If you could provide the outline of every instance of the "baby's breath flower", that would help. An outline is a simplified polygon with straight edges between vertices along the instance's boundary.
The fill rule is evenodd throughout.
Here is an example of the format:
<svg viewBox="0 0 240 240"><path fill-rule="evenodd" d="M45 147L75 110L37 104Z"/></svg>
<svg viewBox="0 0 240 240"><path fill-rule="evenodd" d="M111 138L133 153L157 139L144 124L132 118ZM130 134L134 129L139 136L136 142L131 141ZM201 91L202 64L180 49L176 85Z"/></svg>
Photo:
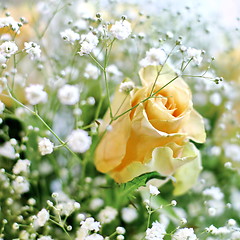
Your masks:
<svg viewBox="0 0 240 240"><path fill-rule="evenodd" d="M51 236L40 236L42 237L38 238L38 240L53 240Z"/></svg>
<svg viewBox="0 0 240 240"><path fill-rule="evenodd" d="M100 223L100 222L95 221L94 218L90 217L91 218L86 218L86 220L81 222L80 225L81 223L81 227L86 229L90 231L94 231L97 232L99 231L101 226Z"/></svg>
<svg viewBox="0 0 240 240"><path fill-rule="evenodd" d="M64 41L70 42L72 45L75 41L80 40L80 35L72 30L70 29L66 29L66 30L60 33L60 34Z"/></svg>
<svg viewBox="0 0 240 240"><path fill-rule="evenodd" d="M150 65L154 66L163 65L166 60L167 57L165 51L163 49L157 48L151 48L150 50L146 52L146 57L140 61L140 65L143 67L150 66Z"/></svg>
<svg viewBox="0 0 240 240"><path fill-rule="evenodd" d="M67 141L68 145L74 152L83 153L87 151L90 147L92 142L91 139L91 138L86 131L79 129L75 130L74 129L68 137L67 136Z"/></svg>
<svg viewBox="0 0 240 240"><path fill-rule="evenodd" d="M154 239L163 240L164 238L164 236L166 233L164 226L160 223L156 221L157 222L153 222L152 227L153 228L148 228L146 231L146 240L156 240Z"/></svg>
<svg viewBox="0 0 240 240"><path fill-rule="evenodd" d="M194 233L193 229L191 228L182 228L184 229L180 229L178 230L174 233L172 238L175 240L197 240L197 236Z"/></svg>
<svg viewBox="0 0 240 240"><path fill-rule="evenodd" d="M15 42L9 41L7 41L3 43L0 46L0 53L4 56L6 57L7 55L11 55L10 56L14 54L18 51L18 48Z"/></svg>
<svg viewBox="0 0 240 240"><path fill-rule="evenodd" d="M96 47L99 41L97 36L95 35L91 32L89 33L81 36L80 45L81 43L80 53L79 51L80 56L86 55L91 53Z"/></svg>
<svg viewBox="0 0 240 240"><path fill-rule="evenodd" d="M30 187L29 183L25 177L19 176L12 182L13 189L18 193L21 194L25 193L29 191L29 187Z"/></svg>
<svg viewBox="0 0 240 240"><path fill-rule="evenodd" d="M113 36L114 37L119 40L123 40L127 38L128 38L132 31L131 24L126 20L122 20L120 21L116 21L112 26L110 30L110 31Z"/></svg>
<svg viewBox="0 0 240 240"><path fill-rule="evenodd" d="M29 171L30 161L26 159L24 160L20 160L22 159L18 160L16 164L15 164L13 168L13 172L14 174L27 173Z"/></svg>
<svg viewBox="0 0 240 240"><path fill-rule="evenodd" d="M127 223L130 223L137 219L138 215L137 210L135 208L131 207L126 207L122 209L121 214L123 221Z"/></svg>
<svg viewBox="0 0 240 240"><path fill-rule="evenodd" d="M213 187L208 188L203 191L203 195L206 196L208 196L216 200L219 200L223 199L224 196L223 193L222 193L220 188L212 186Z"/></svg>
<svg viewBox="0 0 240 240"><path fill-rule="evenodd" d="M66 84L58 90L58 97L61 103L65 105L72 105L76 104L79 100L80 96L80 94L79 90L77 86L73 86L73 85Z"/></svg>
<svg viewBox="0 0 240 240"><path fill-rule="evenodd" d="M202 51L194 48L188 48L187 51L187 56L190 60L192 58L194 62L198 65L200 65L201 61L202 63L203 57L200 55L202 55Z"/></svg>
<svg viewBox="0 0 240 240"><path fill-rule="evenodd" d="M104 223L109 223L115 219L118 213L116 209L112 207L108 206L106 207L102 210L100 212L98 216L99 219L101 223L106 224Z"/></svg>
<svg viewBox="0 0 240 240"><path fill-rule="evenodd" d="M94 79L94 80L98 78L100 74L100 71L97 67L90 63L88 63L85 69L84 77L92 79Z"/></svg>
<svg viewBox="0 0 240 240"><path fill-rule="evenodd" d="M126 231L125 228L121 227L117 227L116 229L116 233L119 234L123 235L123 233L124 235Z"/></svg>
<svg viewBox="0 0 240 240"><path fill-rule="evenodd" d="M158 196L156 195L160 194L160 192L157 187L153 186L154 185L149 185L149 190L151 195L154 196Z"/></svg>
<svg viewBox="0 0 240 240"><path fill-rule="evenodd" d="M28 101L31 105L35 105L40 103L44 103L47 102L47 94L44 90L43 92L43 85L37 84L31 84L30 86L25 89L26 95L26 97Z"/></svg>
<svg viewBox="0 0 240 240"><path fill-rule="evenodd" d="M99 235L101 234L93 233L95 234L92 234L86 237L85 240L104 240L103 236Z"/></svg>
<svg viewBox="0 0 240 240"><path fill-rule="evenodd" d="M41 155L45 155L50 154L52 153L54 148L54 144L47 138L45 138L45 137L41 139L38 144L38 148L41 154Z"/></svg>
<svg viewBox="0 0 240 240"><path fill-rule="evenodd" d="M35 220L38 225L42 227L42 226L46 225L45 224L49 219L49 212L44 208L39 212L38 212L36 220Z"/></svg>
<svg viewBox="0 0 240 240"><path fill-rule="evenodd" d="M131 81L127 81L123 82L120 84L119 91L122 92L128 93L133 90L135 86L133 82Z"/></svg>

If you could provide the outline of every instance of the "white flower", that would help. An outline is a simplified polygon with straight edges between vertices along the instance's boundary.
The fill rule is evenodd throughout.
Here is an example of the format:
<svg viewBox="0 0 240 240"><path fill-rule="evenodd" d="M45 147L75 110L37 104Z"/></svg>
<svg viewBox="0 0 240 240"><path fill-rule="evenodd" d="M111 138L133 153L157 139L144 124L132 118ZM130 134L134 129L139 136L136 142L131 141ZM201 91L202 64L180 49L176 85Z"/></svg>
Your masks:
<svg viewBox="0 0 240 240"><path fill-rule="evenodd" d="M91 138L86 131L79 129L75 130L73 130L69 136L67 138L68 145L74 152L83 153L87 151L90 147L92 142L91 139Z"/></svg>
<svg viewBox="0 0 240 240"><path fill-rule="evenodd" d="M31 60L39 59L41 55L41 50L39 45L33 42L25 42L24 45L24 49L29 55Z"/></svg>
<svg viewBox="0 0 240 240"><path fill-rule="evenodd" d="M19 29L18 22L16 22L11 16L7 16L9 17L0 18L0 28L7 27L11 27L12 30L18 33L19 33Z"/></svg>
<svg viewBox="0 0 240 240"><path fill-rule="evenodd" d="M110 31L114 37L118 39L119 40L123 40L127 38L128 38L132 31L131 25L127 20L123 20L121 21L116 21L115 24L113 24L110 30Z"/></svg>
<svg viewBox="0 0 240 240"><path fill-rule="evenodd" d="M206 231L214 235L220 235L229 234L231 232L229 228L228 230L228 228L224 226L225 227L216 228L215 226L211 225L210 227L206 228Z"/></svg>
<svg viewBox="0 0 240 240"><path fill-rule="evenodd" d="M160 223L156 221L152 223L152 228L148 228L146 231L146 240L163 240L164 236L166 233L164 226Z"/></svg>
<svg viewBox="0 0 240 240"><path fill-rule="evenodd" d="M155 196L159 194L160 194L160 192L157 187L154 186L150 184L149 186L149 190L151 195Z"/></svg>
<svg viewBox="0 0 240 240"><path fill-rule="evenodd" d="M223 199L224 196L223 193L222 193L220 188L212 186L213 187L208 188L203 191L203 195L206 196L208 196L216 200L219 200Z"/></svg>
<svg viewBox="0 0 240 240"><path fill-rule="evenodd" d="M197 236L194 233L193 229L191 228L183 228L178 230L177 230L172 237L172 240L197 240Z"/></svg>
<svg viewBox="0 0 240 240"><path fill-rule="evenodd" d="M123 221L127 223L130 223L137 219L138 215L137 210L135 208L131 207L126 207L122 209L121 213Z"/></svg>
<svg viewBox="0 0 240 240"><path fill-rule="evenodd" d="M54 144L48 139L44 137L44 138L41 139L38 143L38 148L41 154L41 155L45 155L50 154L52 153L54 148Z"/></svg>
<svg viewBox="0 0 240 240"><path fill-rule="evenodd" d="M49 219L49 212L44 208L39 212L38 212L36 220L35 220L37 224L41 227L45 225L45 224Z"/></svg>
<svg viewBox="0 0 240 240"><path fill-rule="evenodd" d="M5 56L4 55L0 53L0 64L6 63L7 60Z"/></svg>
<svg viewBox="0 0 240 240"><path fill-rule="evenodd" d="M104 204L104 203L103 199L99 198L95 198L91 200L89 205L90 209L95 211L96 210L103 206Z"/></svg>
<svg viewBox="0 0 240 240"><path fill-rule="evenodd" d="M22 177L23 176L18 176L12 183L13 188L17 193L21 194L25 193L29 191L29 183L26 178Z"/></svg>
<svg viewBox="0 0 240 240"><path fill-rule="evenodd" d="M97 232L99 231L101 226L100 223L100 222L95 221L94 218L90 217L91 218L86 218L86 220L81 222L81 224L80 222L82 228L87 229L89 231L93 231Z"/></svg>
<svg viewBox="0 0 240 240"><path fill-rule="evenodd" d="M121 227L117 227L116 230L117 234L121 234L122 235L126 233L126 232L125 228Z"/></svg>
<svg viewBox="0 0 240 240"><path fill-rule="evenodd" d="M231 240L239 240L240 238L240 231L234 231L231 236Z"/></svg>
<svg viewBox="0 0 240 240"><path fill-rule="evenodd" d="M104 240L104 238L100 235L95 233L93 234L92 234L86 237L84 240Z"/></svg>
<svg viewBox="0 0 240 240"><path fill-rule="evenodd" d="M202 51L194 48L188 48L187 51L187 56L190 60L192 58L194 62L198 65L202 62L203 58L201 55L202 55Z"/></svg>
<svg viewBox="0 0 240 240"><path fill-rule="evenodd" d="M102 224L103 222L103 224L112 222L116 217L118 213L116 209L112 207L108 206L106 207L102 210L100 212L98 216L99 219Z"/></svg>
<svg viewBox="0 0 240 240"><path fill-rule="evenodd" d="M4 56L11 55L15 54L18 50L18 48L16 44L14 42L10 41L7 41L3 43L0 46L0 53Z"/></svg>
<svg viewBox="0 0 240 240"><path fill-rule="evenodd" d="M150 50L146 52L146 57L141 60L140 63L141 66L144 67L152 65L153 66L163 65L167 58L166 54L164 50L159 48L151 48Z"/></svg>
<svg viewBox="0 0 240 240"><path fill-rule="evenodd" d="M84 77L93 79L97 79L99 77L100 73L100 71L97 67L90 63L88 63L85 69Z"/></svg>
<svg viewBox="0 0 240 240"><path fill-rule="evenodd" d="M22 172L23 173L27 173L29 171L30 161L26 159L24 160L19 159L16 164L15 164L13 168L13 172L14 174L18 174Z"/></svg>
<svg viewBox="0 0 240 240"><path fill-rule="evenodd" d="M81 43L80 53L79 51L80 56L87 55L85 54L90 54L96 47L99 41L97 36L95 35L91 32L89 33L81 36L80 45Z"/></svg>
<svg viewBox="0 0 240 240"><path fill-rule="evenodd" d="M227 143L228 144L224 144L225 154L225 156L233 161L238 162L240 162L240 156L239 152L240 150L240 146L239 144Z"/></svg>
<svg viewBox="0 0 240 240"><path fill-rule="evenodd" d="M73 44L75 41L80 40L80 35L72 30L70 29L66 29L66 30L60 33L60 34L64 41L67 41Z"/></svg>
<svg viewBox="0 0 240 240"><path fill-rule="evenodd" d="M9 142L10 141L6 142L2 145L0 147L0 156L3 156L11 159L15 159L15 150L11 143Z"/></svg>
<svg viewBox="0 0 240 240"><path fill-rule="evenodd" d="M123 92L128 93L133 90L135 86L133 82L131 81L124 81L126 82L121 82L119 89L120 92Z"/></svg>
<svg viewBox="0 0 240 240"><path fill-rule="evenodd" d="M35 105L40 103L44 103L47 102L47 94L43 89L43 85L37 84L31 84L30 86L25 89L26 95L26 97L28 101L31 105Z"/></svg>
<svg viewBox="0 0 240 240"><path fill-rule="evenodd" d="M0 103L0 114L2 114L5 108L5 106L3 102L1 100Z"/></svg>
<svg viewBox="0 0 240 240"><path fill-rule="evenodd" d="M42 237L38 238L38 240L54 240L49 236L40 236Z"/></svg>
<svg viewBox="0 0 240 240"><path fill-rule="evenodd" d="M72 105L76 104L79 100L80 96L80 92L78 88L78 87L71 85L66 84L58 90L58 97L61 103L67 105Z"/></svg>

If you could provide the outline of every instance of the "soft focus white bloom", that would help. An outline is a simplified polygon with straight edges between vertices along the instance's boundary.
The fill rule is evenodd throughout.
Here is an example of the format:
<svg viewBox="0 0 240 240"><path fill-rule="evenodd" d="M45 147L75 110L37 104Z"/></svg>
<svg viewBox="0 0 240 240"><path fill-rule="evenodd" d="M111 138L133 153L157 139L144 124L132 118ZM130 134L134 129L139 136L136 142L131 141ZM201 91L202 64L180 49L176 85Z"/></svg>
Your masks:
<svg viewBox="0 0 240 240"><path fill-rule="evenodd" d="M4 55L0 53L0 64L6 63L7 60L5 56Z"/></svg>
<svg viewBox="0 0 240 240"><path fill-rule="evenodd" d="M80 45L81 43L80 53L79 51L80 56L87 55L85 54L90 54L96 47L99 41L97 36L95 35L91 32L89 33L81 36Z"/></svg>
<svg viewBox="0 0 240 240"><path fill-rule="evenodd" d="M31 105L35 105L40 103L44 103L47 102L47 94L43 89L43 85L37 84L31 84L30 86L25 89L26 97L26 98Z"/></svg>
<svg viewBox="0 0 240 240"><path fill-rule="evenodd" d="M223 200L218 200L212 199L214 200L208 200L206 203L206 204L210 209L211 207L210 212L211 215L212 213L212 216L218 216L222 214L223 214L223 213L225 209L225 204Z"/></svg>
<svg viewBox="0 0 240 240"><path fill-rule="evenodd" d="M72 105L76 104L79 100L80 96L80 92L77 86L70 85L66 84L58 90L58 97L61 103L67 105Z"/></svg>
<svg viewBox="0 0 240 240"><path fill-rule="evenodd" d="M87 22L85 20L81 19L77 20L73 25L75 29L76 27L78 31L85 30L88 28Z"/></svg>
<svg viewBox="0 0 240 240"><path fill-rule="evenodd" d="M237 188L233 188L232 187L231 192L230 198L233 209L240 212L240 200L239 202L240 196L240 192Z"/></svg>
<svg viewBox="0 0 240 240"><path fill-rule="evenodd" d="M80 40L80 35L72 30L70 29L66 29L66 30L60 33L60 34L64 41L67 41L73 44L75 41Z"/></svg>
<svg viewBox="0 0 240 240"><path fill-rule="evenodd" d="M206 228L206 231L214 235L223 235L228 234L232 231L231 230L224 226L225 227L216 228L215 226L211 225L210 227Z"/></svg>
<svg viewBox="0 0 240 240"><path fill-rule="evenodd" d="M132 207L126 207L122 209L121 214L123 221L127 223L130 223L137 219L138 215L138 213L136 209Z"/></svg>
<svg viewBox="0 0 240 240"><path fill-rule="evenodd" d="M30 187L29 183L25 177L19 176L12 182L13 189L18 193L21 194L25 193L29 191L29 187Z"/></svg>
<svg viewBox="0 0 240 240"><path fill-rule="evenodd" d="M3 156L11 159L15 159L15 150L11 143L9 142L10 141L6 142L2 145L0 147L0 156Z"/></svg>
<svg viewBox="0 0 240 240"><path fill-rule="evenodd" d="M86 131L79 129L75 130L74 129L68 137L67 136L67 141L68 145L74 152L83 153L87 151L90 147L92 142L91 139L91 138Z"/></svg>
<svg viewBox="0 0 240 240"><path fill-rule="evenodd" d="M192 228L183 228L178 230L173 234L172 239L173 240L197 240L197 236L194 233L194 232Z"/></svg>
<svg viewBox="0 0 240 240"><path fill-rule="evenodd" d="M5 106L3 102L1 100L0 103L0 114L2 114L5 108Z"/></svg>
<svg viewBox="0 0 240 240"><path fill-rule="evenodd" d="M103 206L104 204L104 203L103 199L99 198L95 198L91 200L89 205L90 209L95 211L96 210Z"/></svg>
<svg viewBox="0 0 240 240"><path fill-rule="evenodd" d="M156 221L152 223L152 228L148 228L146 231L146 240L163 240L166 233L164 226L160 223Z"/></svg>
<svg viewBox="0 0 240 240"><path fill-rule="evenodd" d="M116 209L112 207L108 206L106 207L102 210L100 212L98 216L99 219L102 224L109 223L115 219L118 213Z"/></svg>
<svg viewBox="0 0 240 240"><path fill-rule="evenodd" d="M224 145L224 150L225 156L233 161L238 162L240 162L240 153L239 155L240 150L240 146L239 144L235 144L227 143L225 144Z"/></svg>
<svg viewBox="0 0 240 240"><path fill-rule="evenodd" d="M206 196L208 196L216 200L219 200L223 199L224 196L223 193L222 193L220 188L212 186L213 187L208 188L203 191L203 195Z"/></svg>
<svg viewBox="0 0 240 240"><path fill-rule="evenodd" d="M222 97L220 93L217 92L213 93L210 97L210 102L216 106L219 106L222 102Z"/></svg>
<svg viewBox="0 0 240 240"><path fill-rule="evenodd" d="M38 238L38 240L54 240L49 236L40 236L42 237Z"/></svg>
<svg viewBox="0 0 240 240"><path fill-rule="evenodd" d="M93 231L97 232L99 231L101 226L100 223L100 222L94 220L94 218L90 217L91 218L86 218L86 220L81 222L80 225L81 223L81 227L87 229L89 231Z"/></svg>
<svg viewBox="0 0 240 240"><path fill-rule="evenodd" d="M50 154L52 153L54 148L54 144L48 139L44 137L44 138L41 139L38 143L38 148L41 154L41 155L45 155Z"/></svg>
<svg viewBox="0 0 240 240"><path fill-rule="evenodd" d="M13 168L13 172L14 174L25 173L29 172L30 161L26 159L24 160L19 159L16 164L15 164Z"/></svg>
<svg viewBox="0 0 240 240"><path fill-rule="evenodd" d="M118 39L119 40L123 40L127 38L128 38L132 31L131 24L126 20L122 20L120 21L116 21L112 26L110 30L110 31L114 37Z"/></svg>
<svg viewBox="0 0 240 240"><path fill-rule="evenodd" d="M0 53L4 56L11 55L15 54L18 50L18 48L16 44L14 44L16 43L11 41L7 41L3 43L0 46Z"/></svg>
<svg viewBox="0 0 240 240"><path fill-rule="evenodd" d="M149 186L149 190L151 195L155 196L159 194L160 194L160 192L157 187L154 186L150 184Z"/></svg>
<svg viewBox="0 0 240 240"><path fill-rule="evenodd" d="M0 28L7 27L11 27L12 30L18 33L19 33L19 29L18 22L14 20L11 16L6 16L8 17L0 18Z"/></svg>
<svg viewBox="0 0 240 240"><path fill-rule="evenodd" d="M119 89L120 92L124 92L128 93L133 90L135 86L133 82L131 81L124 81L126 82L121 82Z"/></svg>
<svg viewBox="0 0 240 240"><path fill-rule="evenodd" d="M194 62L198 65L202 62L203 58L202 55L202 51L194 48L188 48L187 51L187 56L190 60L192 58Z"/></svg>
<svg viewBox="0 0 240 240"><path fill-rule="evenodd" d="M152 65L154 66L163 65L166 60L167 57L165 51L163 49L157 48L151 48L150 50L146 52L146 57L141 60L140 63L141 66L144 67Z"/></svg>
<svg viewBox="0 0 240 240"><path fill-rule="evenodd" d="M122 234L122 235L126 233L126 232L125 228L121 227L117 227L116 230L117 234Z"/></svg>
<svg viewBox="0 0 240 240"><path fill-rule="evenodd" d="M24 49L29 55L31 60L39 59L41 55L41 50L39 45L33 42L25 42L24 45Z"/></svg>
<svg viewBox="0 0 240 240"><path fill-rule="evenodd" d="M99 76L100 75L100 71L97 67L90 63L88 63L85 69L84 76L84 77L93 79L97 79Z"/></svg>
<svg viewBox="0 0 240 240"><path fill-rule="evenodd" d="M234 231L231 236L231 240L240 240L240 231Z"/></svg>
<svg viewBox="0 0 240 240"><path fill-rule="evenodd" d="M104 238L100 235L96 233L92 234L86 237L84 240L104 240Z"/></svg>
<svg viewBox="0 0 240 240"><path fill-rule="evenodd" d="M112 64L110 65L106 68L106 72L115 76L121 77L123 75L121 71L119 71L118 67L116 65Z"/></svg>
<svg viewBox="0 0 240 240"><path fill-rule="evenodd" d="M44 208L39 212L38 212L36 220L35 220L37 224L41 227L45 225L45 224L49 219L49 212Z"/></svg>

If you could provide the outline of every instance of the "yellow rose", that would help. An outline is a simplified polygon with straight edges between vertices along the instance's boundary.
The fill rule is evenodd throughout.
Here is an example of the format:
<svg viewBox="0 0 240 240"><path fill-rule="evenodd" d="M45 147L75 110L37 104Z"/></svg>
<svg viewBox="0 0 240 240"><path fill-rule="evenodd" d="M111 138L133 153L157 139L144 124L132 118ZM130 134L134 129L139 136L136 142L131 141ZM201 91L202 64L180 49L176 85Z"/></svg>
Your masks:
<svg viewBox="0 0 240 240"><path fill-rule="evenodd" d="M157 171L162 175L167 176L175 174L176 182L175 194L181 194L190 188L194 183L201 168L199 152L189 140L189 139L202 144L205 140L205 135L203 119L193 108L191 91L185 82L181 78L177 78L167 86L165 85L177 76L167 67L164 67L157 79L158 66L149 66L140 70L140 76L143 87L133 90L128 96L118 91L115 95L112 105L112 109L113 115L118 115L135 106L138 106L112 122L112 130L107 132L103 137L96 150L95 161L96 168L101 172L109 174L117 183L124 183L129 181L141 174L153 171ZM110 122L110 116L108 111L100 130L103 131ZM149 97L156 77L157 81L153 92L160 91L151 98L145 101L143 100ZM192 176L190 183L188 176ZM185 167L188 162L189 168Z"/></svg>

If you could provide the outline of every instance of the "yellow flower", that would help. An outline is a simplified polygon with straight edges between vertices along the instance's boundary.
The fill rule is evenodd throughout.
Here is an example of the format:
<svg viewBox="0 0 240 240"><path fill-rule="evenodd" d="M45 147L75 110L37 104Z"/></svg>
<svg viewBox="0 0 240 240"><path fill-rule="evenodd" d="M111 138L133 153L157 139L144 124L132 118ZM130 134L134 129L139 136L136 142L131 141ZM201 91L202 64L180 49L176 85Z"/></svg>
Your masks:
<svg viewBox="0 0 240 240"><path fill-rule="evenodd" d="M95 165L100 172L107 173L118 183L124 183L129 181L141 174L153 171L157 171L162 175L167 176L175 174L176 182L175 194L181 194L190 188L194 183L201 168L199 152L192 143L189 142L189 139L199 143L203 143L206 137L202 118L193 108L191 91L185 82L179 77L167 86L164 86L176 76L168 67L164 67L159 77L157 74L159 66L149 66L140 70L140 76L143 86L130 92L129 96L117 90L111 108L114 115L118 115L135 106L137 106L122 116L112 123L112 130L107 132L103 137L97 148L95 158ZM110 116L108 111L100 130L103 131L110 122ZM156 78L158 78L153 92L160 91L152 97L145 101L143 100L149 97L152 90L153 84ZM189 179L188 176L192 176L195 180ZM184 167L189 163L189 168Z"/></svg>

